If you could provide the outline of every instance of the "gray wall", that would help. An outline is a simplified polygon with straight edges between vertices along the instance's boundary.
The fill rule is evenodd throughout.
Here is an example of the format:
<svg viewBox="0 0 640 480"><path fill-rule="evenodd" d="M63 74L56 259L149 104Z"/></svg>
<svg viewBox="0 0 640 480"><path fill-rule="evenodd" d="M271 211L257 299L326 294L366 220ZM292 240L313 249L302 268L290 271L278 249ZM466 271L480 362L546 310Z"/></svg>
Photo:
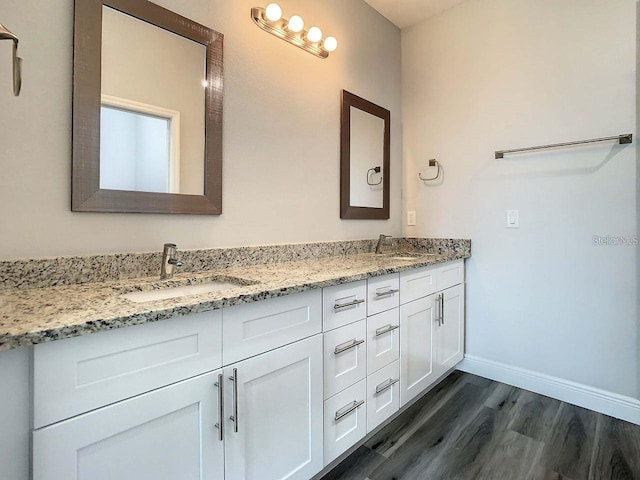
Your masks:
<svg viewBox="0 0 640 480"><path fill-rule="evenodd" d="M594 245L593 236L632 236L637 234L636 193L636 144L620 147L610 143L493 159L495 150L636 132L636 2L632 0L526 0L470 0L403 33L403 105L406 209L418 211L418 226L405 229L409 235L471 237L473 256L468 263L467 354L477 358L638 398L637 246ZM444 183L423 186L416 174L429 158L437 158L444 167ZM520 210L520 229L505 229L507 209Z"/></svg>
<svg viewBox="0 0 640 480"><path fill-rule="evenodd" d="M382 232L394 235L401 234L401 134L400 31L360 0L280 1L286 17L296 12L339 40L339 49L323 61L262 31L253 24L249 12L256 2L240 0L164 0L156 2L225 34L224 171L224 214L220 217L205 216L71 213L70 208L72 44L73 0L4 0L1 21L21 37L20 52L24 59L24 85L21 97L11 96L10 42L0 43L0 57L4 66L0 73L0 109L3 119L0 136L2 174L0 178L0 259L80 254L159 250L165 241L174 241L182 248L203 248L219 246L372 238ZM346 89L392 111L391 164L391 219L387 221L344 221L339 219L339 126L341 89Z"/></svg>

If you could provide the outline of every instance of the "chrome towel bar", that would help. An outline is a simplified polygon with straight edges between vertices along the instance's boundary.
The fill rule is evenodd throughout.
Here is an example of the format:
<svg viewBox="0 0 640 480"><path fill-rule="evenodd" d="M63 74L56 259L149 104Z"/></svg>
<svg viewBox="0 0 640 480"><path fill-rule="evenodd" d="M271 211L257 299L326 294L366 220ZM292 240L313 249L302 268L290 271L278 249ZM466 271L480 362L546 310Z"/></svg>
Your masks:
<svg viewBox="0 0 640 480"><path fill-rule="evenodd" d="M632 134L622 134L620 135L591 139L562 143L537 146L507 150L500 150L495 152L495 159L499 159L504 158L504 154L508 154L522 152L551 148L578 145L615 140L619 142L619 144L628 144L632 143Z"/></svg>

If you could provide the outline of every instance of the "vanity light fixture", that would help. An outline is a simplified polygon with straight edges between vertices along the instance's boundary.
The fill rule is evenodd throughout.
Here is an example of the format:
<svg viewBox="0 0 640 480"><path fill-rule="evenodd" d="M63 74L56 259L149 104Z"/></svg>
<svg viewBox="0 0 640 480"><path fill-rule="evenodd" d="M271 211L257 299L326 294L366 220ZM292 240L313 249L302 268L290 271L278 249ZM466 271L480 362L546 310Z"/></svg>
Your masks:
<svg viewBox="0 0 640 480"><path fill-rule="evenodd" d="M337 49L337 41L334 37L328 36L323 39L323 34L320 28L313 26L307 31L304 28L304 20L298 15L291 16L288 20L282 17L282 9L277 3L270 3L266 8L256 7L251 9L251 16L254 22L262 29L320 58L327 58L330 53Z"/></svg>
<svg viewBox="0 0 640 480"><path fill-rule="evenodd" d="M10 32L7 28L0 24L0 40L5 40L5 39L13 41L13 49L12 53L13 63L13 91L15 96L19 96L21 90L22 80L21 76L22 64L22 59L17 54L19 40L17 36Z"/></svg>

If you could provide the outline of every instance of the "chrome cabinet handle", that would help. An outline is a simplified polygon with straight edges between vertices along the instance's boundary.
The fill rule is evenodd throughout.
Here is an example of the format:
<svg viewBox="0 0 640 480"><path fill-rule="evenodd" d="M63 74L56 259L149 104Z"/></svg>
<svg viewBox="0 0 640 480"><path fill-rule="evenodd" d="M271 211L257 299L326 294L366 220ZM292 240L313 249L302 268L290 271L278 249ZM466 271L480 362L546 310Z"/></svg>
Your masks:
<svg viewBox="0 0 640 480"><path fill-rule="evenodd" d="M232 376L228 378L233 382L233 415L229 417L231 421L234 422L234 432L237 433L238 431L238 400L238 383L237 368L234 368Z"/></svg>
<svg viewBox="0 0 640 480"><path fill-rule="evenodd" d="M223 441L224 437L223 436L223 422L224 414L223 403L224 399L223 394L223 375L219 373L218 377L218 381L214 384L218 389L218 398L219 406L218 404L219 409L218 414L218 423L215 424L215 426L219 431L219 441Z"/></svg>
<svg viewBox="0 0 640 480"><path fill-rule="evenodd" d="M335 421L336 421L342 418L358 408L366 402L363 400L360 401L354 400L352 403L336 411L335 416Z"/></svg>
<svg viewBox="0 0 640 480"><path fill-rule="evenodd" d="M364 338L363 340L358 340L354 338L348 342L346 342L335 347L334 352L336 355L344 352L361 344L365 342Z"/></svg>
<svg viewBox="0 0 640 480"><path fill-rule="evenodd" d="M339 303L334 304L334 310L337 310L350 307L359 305L360 304L365 302L365 300L363 299L356 299L352 301L347 303L341 304L337 304Z"/></svg>
<svg viewBox="0 0 640 480"><path fill-rule="evenodd" d="M375 330L375 336L380 336L390 332L399 328L399 325L392 325L390 324L388 325Z"/></svg>
<svg viewBox="0 0 640 480"><path fill-rule="evenodd" d="M375 292L376 298L380 298L393 295L394 294L400 291L398 290L400 289L393 289L391 288L387 290L382 292Z"/></svg>
<svg viewBox="0 0 640 480"><path fill-rule="evenodd" d="M445 321L444 314L444 294L443 292L440 296L440 313L441 325L444 325Z"/></svg>
<svg viewBox="0 0 640 480"><path fill-rule="evenodd" d="M399 379L394 379L390 378L390 379L377 386L376 389L375 394L379 394L387 389L391 387L395 384L399 382Z"/></svg>

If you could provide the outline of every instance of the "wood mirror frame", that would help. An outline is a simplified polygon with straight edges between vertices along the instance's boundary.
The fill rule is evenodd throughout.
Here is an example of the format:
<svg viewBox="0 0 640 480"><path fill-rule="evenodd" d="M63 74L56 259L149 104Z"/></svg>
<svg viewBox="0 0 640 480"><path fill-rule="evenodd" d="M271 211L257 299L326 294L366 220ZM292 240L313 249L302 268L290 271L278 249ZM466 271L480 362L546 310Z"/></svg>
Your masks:
<svg viewBox="0 0 640 480"><path fill-rule="evenodd" d="M340 201L341 207L340 218L345 219L390 219L390 111L343 89L341 97L341 174ZM350 183L350 156L351 106L380 118L384 121L383 168L383 208L351 206Z"/></svg>
<svg viewBox="0 0 640 480"><path fill-rule="evenodd" d="M75 0L74 38L72 199L72 211L201 214L218 215L222 213L222 135L223 113L223 35L215 31L146 0ZM204 195L196 195L100 189L100 135L102 12L103 5L206 46L205 128L204 175Z"/></svg>

